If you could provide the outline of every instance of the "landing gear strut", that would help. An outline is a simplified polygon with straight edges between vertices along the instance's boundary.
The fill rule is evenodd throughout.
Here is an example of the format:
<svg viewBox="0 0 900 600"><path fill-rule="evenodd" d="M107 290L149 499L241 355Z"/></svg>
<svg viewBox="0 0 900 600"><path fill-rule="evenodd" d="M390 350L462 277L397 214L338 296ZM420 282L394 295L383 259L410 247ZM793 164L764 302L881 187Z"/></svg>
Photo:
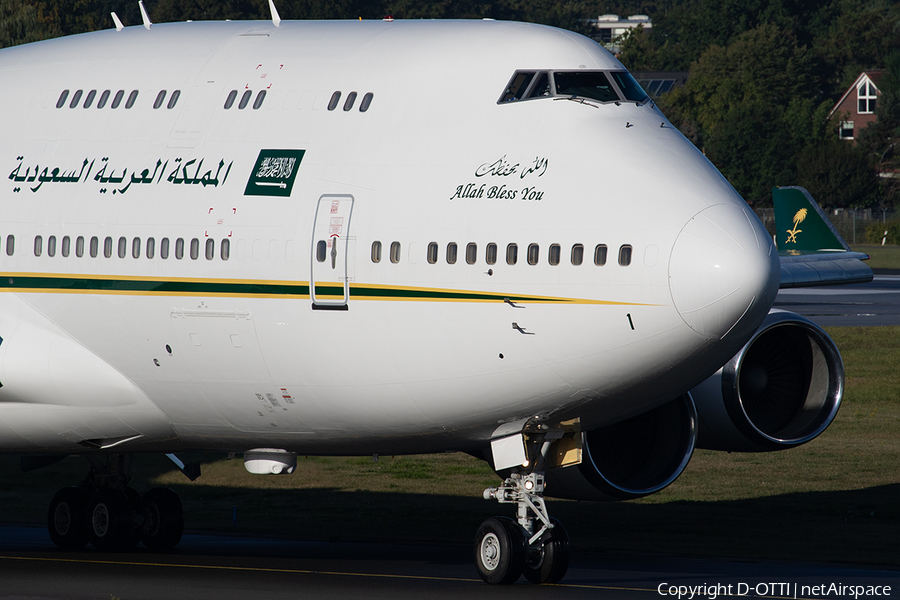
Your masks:
<svg viewBox="0 0 900 600"><path fill-rule="evenodd" d="M165 488L152 488L142 496L129 485L130 458L122 455L110 455L105 464L92 456L90 474L79 486L62 488L55 494L48 511L48 530L53 544L64 549L80 549L90 542L97 550L118 551L132 547L143 541L144 545L155 550L169 550L181 540L184 522L181 502L175 493Z"/></svg>
<svg viewBox="0 0 900 600"><path fill-rule="evenodd" d="M494 499L502 503L517 504L517 520L500 517L490 518L482 524L477 533L475 543L475 558L477 570L484 581L490 584L512 584L523 574L532 583L557 583L564 577L569 565L569 541L566 531L558 520L549 518L543 497L544 477L543 472L533 472L526 475L514 473L498 488L488 488L484 493L485 499Z"/></svg>

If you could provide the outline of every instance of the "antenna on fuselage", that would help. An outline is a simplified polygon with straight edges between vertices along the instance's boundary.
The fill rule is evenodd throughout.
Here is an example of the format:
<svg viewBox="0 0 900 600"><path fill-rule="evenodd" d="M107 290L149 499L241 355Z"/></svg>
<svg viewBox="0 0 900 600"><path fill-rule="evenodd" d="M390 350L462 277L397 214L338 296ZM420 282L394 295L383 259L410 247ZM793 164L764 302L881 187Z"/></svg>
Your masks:
<svg viewBox="0 0 900 600"><path fill-rule="evenodd" d="M139 7L141 15L143 21L143 25L147 30L151 29L152 24L146 11L143 4L142 0L139 0Z"/></svg>
<svg viewBox="0 0 900 600"><path fill-rule="evenodd" d="M275 27L279 27L281 20L273 0L269 0L269 6L273 24Z"/></svg>
<svg viewBox="0 0 900 600"><path fill-rule="evenodd" d="M111 12L111 16L114 22L117 31L121 31L124 27L124 26L119 18L115 12Z"/></svg>

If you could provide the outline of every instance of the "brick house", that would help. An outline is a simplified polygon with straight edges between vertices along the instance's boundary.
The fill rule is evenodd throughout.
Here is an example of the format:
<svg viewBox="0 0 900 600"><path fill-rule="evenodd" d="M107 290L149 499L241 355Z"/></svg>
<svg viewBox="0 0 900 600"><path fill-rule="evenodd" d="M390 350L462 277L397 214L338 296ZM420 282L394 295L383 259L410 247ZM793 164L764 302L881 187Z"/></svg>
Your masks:
<svg viewBox="0 0 900 600"><path fill-rule="evenodd" d="M830 112L828 116L837 115L840 119L838 134L841 139L849 140L855 143L861 130L876 121L875 110L879 93L878 84L885 71L881 70L872 70L862 72L855 82L846 91L838 102Z"/></svg>

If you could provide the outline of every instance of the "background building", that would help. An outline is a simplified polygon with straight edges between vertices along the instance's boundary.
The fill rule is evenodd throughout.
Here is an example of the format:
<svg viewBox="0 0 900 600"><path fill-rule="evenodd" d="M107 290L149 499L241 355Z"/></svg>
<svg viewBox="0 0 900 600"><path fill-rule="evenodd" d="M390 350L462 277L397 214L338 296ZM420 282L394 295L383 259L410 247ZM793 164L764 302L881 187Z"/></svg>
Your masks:
<svg viewBox="0 0 900 600"><path fill-rule="evenodd" d="M620 49L618 41L622 36L630 30L641 26L645 32L652 28L652 24L649 16L643 15L633 15L623 18L617 15L609 14L599 16L597 20L591 19L590 24L598 30L592 37L601 44L614 55L619 53Z"/></svg>
<svg viewBox="0 0 900 600"><path fill-rule="evenodd" d="M861 130L877 120L875 113L879 91L877 85L885 71L879 70L863 71L855 82L848 88L829 114L829 117L836 115L841 119L838 134L841 139L850 140L855 143Z"/></svg>

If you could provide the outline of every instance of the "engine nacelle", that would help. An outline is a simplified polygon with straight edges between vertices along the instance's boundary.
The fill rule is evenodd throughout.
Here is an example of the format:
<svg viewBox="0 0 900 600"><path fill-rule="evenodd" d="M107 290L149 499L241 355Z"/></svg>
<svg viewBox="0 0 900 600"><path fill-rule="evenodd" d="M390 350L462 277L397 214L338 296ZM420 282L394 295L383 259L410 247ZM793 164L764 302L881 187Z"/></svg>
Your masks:
<svg viewBox="0 0 900 600"><path fill-rule="evenodd" d="M832 340L822 328L800 315L773 309L751 340L715 374L691 391L700 419L697 447L728 451L770 451L794 447L812 440L828 427L839 409L844 387L844 370L839 351Z"/></svg>
<svg viewBox="0 0 900 600"><path fill-rule="evenodd" d="M582 500L627 500L655 493L673 482L687 466L694 448L697 432L697 413L690 394L685 394L651 411L611 425L580 434L581 450L581 463L549 469L546 473L546 496Z"/></svg>

